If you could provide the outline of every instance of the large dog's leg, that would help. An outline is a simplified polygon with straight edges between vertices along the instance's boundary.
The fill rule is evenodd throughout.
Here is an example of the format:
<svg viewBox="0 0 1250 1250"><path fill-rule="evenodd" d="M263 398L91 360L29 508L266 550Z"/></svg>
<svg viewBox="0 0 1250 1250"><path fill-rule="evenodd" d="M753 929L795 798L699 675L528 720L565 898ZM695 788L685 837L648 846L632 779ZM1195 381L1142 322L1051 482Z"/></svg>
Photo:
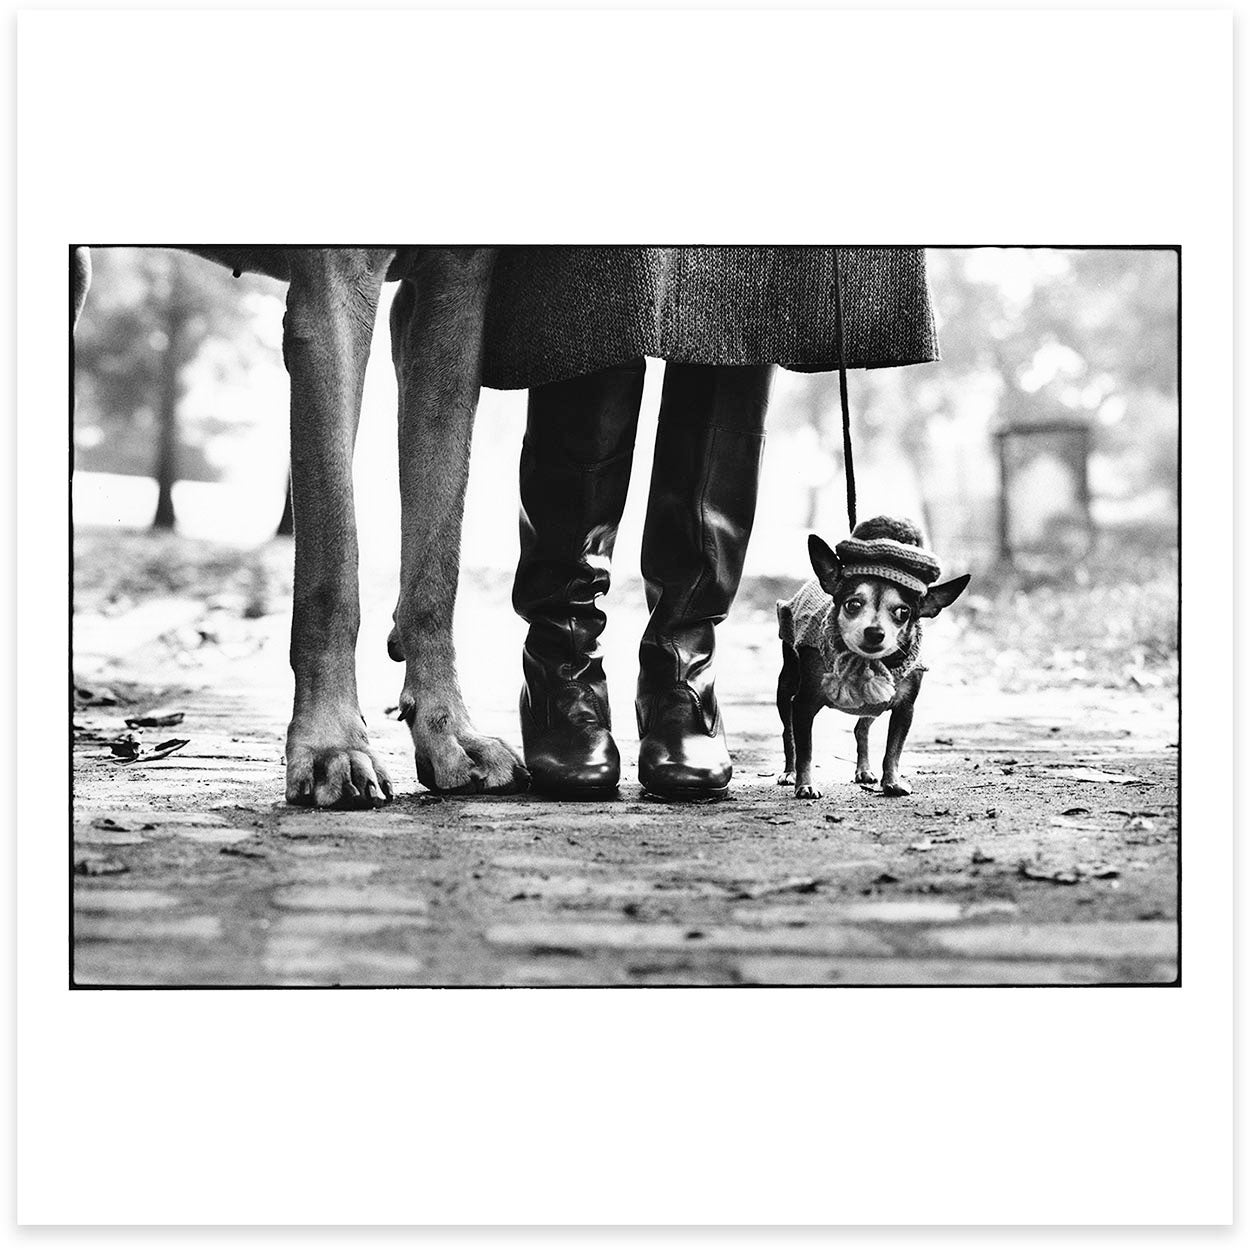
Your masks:
<svg viewBox="0 0 1250 1250"><path fill-rule="evenodd" d="M419 256L415 281L404 280L391 309L393 353L398 379L402 532L400 593L389 647L393 658L406 660L406 675L399 708L412 733L418 779L433 791L508 793L524 788L529 776L511 747L475 732L464 705L457 677L452 627L458 576L464 498L468 475L472 429L480 387L483 327L494 249L429 248Z"/></svg>
<svg viewBox="0 0 1250 1250"><path fill-rule="evenodd" d="M295 677L294 709L287 737L287 801L296 805L370 804L391 796L390 781L371 749L358 701L354 650L359 626L358 553L351 470L363 381L380 291L393 252L381 249L290 249L291 277L284 328L284 356L291 381L291 473L296 536L294 601L290 658Z"/></svg>

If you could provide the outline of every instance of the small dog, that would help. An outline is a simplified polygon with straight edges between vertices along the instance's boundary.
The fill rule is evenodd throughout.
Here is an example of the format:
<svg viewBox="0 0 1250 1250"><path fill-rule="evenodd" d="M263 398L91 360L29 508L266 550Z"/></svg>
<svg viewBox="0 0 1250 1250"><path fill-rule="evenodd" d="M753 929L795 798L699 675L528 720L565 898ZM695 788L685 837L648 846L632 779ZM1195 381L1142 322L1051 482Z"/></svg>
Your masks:
<svg viewBox="0 0 1250 1250"><path fill-rule="evenodd" d="M874 719L889 708L891 712L881 782L884 795L909 795L913 789L898 768L925 669L920 660L921 618L935 617L967 588L969 575L933 586L941 570L935 557L924 548L922 532L910 521L878 516L862 523L834 550L814 534L809 537L809 555L816 575L791 600L776 603L783 657L776 702L783 725L785 769L777 784L795 786L795 798L818 799L822 793L812 785L812 722L825 705L856 716L857 763L854 780L864 785L877 782L868 758L868 734Z"/></svg>

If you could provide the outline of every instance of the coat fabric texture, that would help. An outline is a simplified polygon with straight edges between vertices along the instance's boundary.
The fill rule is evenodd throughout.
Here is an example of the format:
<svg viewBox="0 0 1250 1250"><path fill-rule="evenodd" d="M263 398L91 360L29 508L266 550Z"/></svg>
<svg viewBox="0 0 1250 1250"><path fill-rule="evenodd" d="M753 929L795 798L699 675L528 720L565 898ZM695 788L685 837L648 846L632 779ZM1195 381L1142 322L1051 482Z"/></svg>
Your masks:
<svg viewBox="0 0 1250 1250"><path fill-rule="evenodd" d="M684 363L739 365L775 364L807 373L838 368L835 273L840 274L846 367L872 369L938 360L938 343L926 280L924 250L912 247L753 246L520 246L503 248L495 267L486 320L483 384L496 389L526 388L578 376L646 355Z"/></svg>

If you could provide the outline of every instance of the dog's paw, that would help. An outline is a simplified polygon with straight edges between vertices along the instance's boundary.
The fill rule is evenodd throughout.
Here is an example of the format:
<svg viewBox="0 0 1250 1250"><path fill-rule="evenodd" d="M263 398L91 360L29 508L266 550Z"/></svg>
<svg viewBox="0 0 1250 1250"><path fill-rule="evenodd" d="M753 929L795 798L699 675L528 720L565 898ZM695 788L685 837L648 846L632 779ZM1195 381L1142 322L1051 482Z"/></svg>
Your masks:
<svg viewBox="0 0 1250 1250"><path fill-rule="evenodd" d="M913 792L910 782L904 777L899 775L883 780L881 789L884 795L892 797L899 797L909 795Z"/></svg>
<svg viewBox="0 0 1250 1250"><path fill-rule="evenodd" d="M822 792L811 784L800 784L795 786L795 797L799 799L807 799L812 800L822 798Z"/></svg>
<svg viewBox="0 0 1250 1250"><path fill-rule="evenodd" d="M777 778L776 785L788 787L795 785L795 773L792 771L787 771L780 774Z"/></svg>
<svg viewBox="0 0 1250 1250"><path fill-rule="evenodd" d="M433 792L447 794L510 794L526 790L530 776L516 752L503 741L476 733L462 708L453 708L445 701L414 698L405 693L400 700L400 716L408 723L413 740L416 770L420 783Z"/></svg>
<svg viewBox="0 0 1250 1250"><path fill-rule="evenodd" d="M298 806L368 808L390 801L393 795L390 779L370 745L363 721L358 712L351 716L302 716L292 722L288 732L286 751L286 803Z"/></svg>
<svg viewBox="0 0 1250 1250"><path fill-rule="evenodd" d="M877 776L870 768L857 768L854 777L855 783L862 785L875 785L878 780Z"/></svg>

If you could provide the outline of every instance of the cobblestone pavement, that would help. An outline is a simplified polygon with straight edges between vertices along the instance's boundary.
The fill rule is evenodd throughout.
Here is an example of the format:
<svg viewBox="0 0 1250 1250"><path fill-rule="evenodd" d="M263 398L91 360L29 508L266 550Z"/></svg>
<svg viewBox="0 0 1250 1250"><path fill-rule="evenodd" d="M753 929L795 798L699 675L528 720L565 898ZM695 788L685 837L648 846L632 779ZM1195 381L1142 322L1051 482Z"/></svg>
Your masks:
<svg viewBox="0 0 1250 1250"><path fill-rule="evenodd" d="M802 803L774 783L779 763L773 630L765 612L746 611L722 629L721 686L737 769L731 798L720 804L676 805L645 799L634 782L628 682L642 604L627 592L614 611L609 661L627 778L617 801L562 805L530 797L441 799L418 791L403 727L381 716L399 673L380 654L385 622L367 620L362 635L362 703L400 796L390 807L365 813L292 810L281 803L281 752L290 695L281 612L224 633L182 602L142 606L143 621L81 618L76 623L78 678L91 690L110 689L120 702L75 711L74 976L78 985L387 985L1090 984L1174 981L1177 971L1176 700L1162 690L1058 689L1004 695L988 673L966 673L939 640L905 761L917 793L895 800L851 784L852 721L826 712L816 724L825 799ZM504 602L463 591L459 634L466 694L481 727L515 740L516 639ZM146 747L173 735L190 740L182 750L152 763L120 764L98 739L121 731L123 717L159 704L185 712L179 727L143 730Z"/></svg>

